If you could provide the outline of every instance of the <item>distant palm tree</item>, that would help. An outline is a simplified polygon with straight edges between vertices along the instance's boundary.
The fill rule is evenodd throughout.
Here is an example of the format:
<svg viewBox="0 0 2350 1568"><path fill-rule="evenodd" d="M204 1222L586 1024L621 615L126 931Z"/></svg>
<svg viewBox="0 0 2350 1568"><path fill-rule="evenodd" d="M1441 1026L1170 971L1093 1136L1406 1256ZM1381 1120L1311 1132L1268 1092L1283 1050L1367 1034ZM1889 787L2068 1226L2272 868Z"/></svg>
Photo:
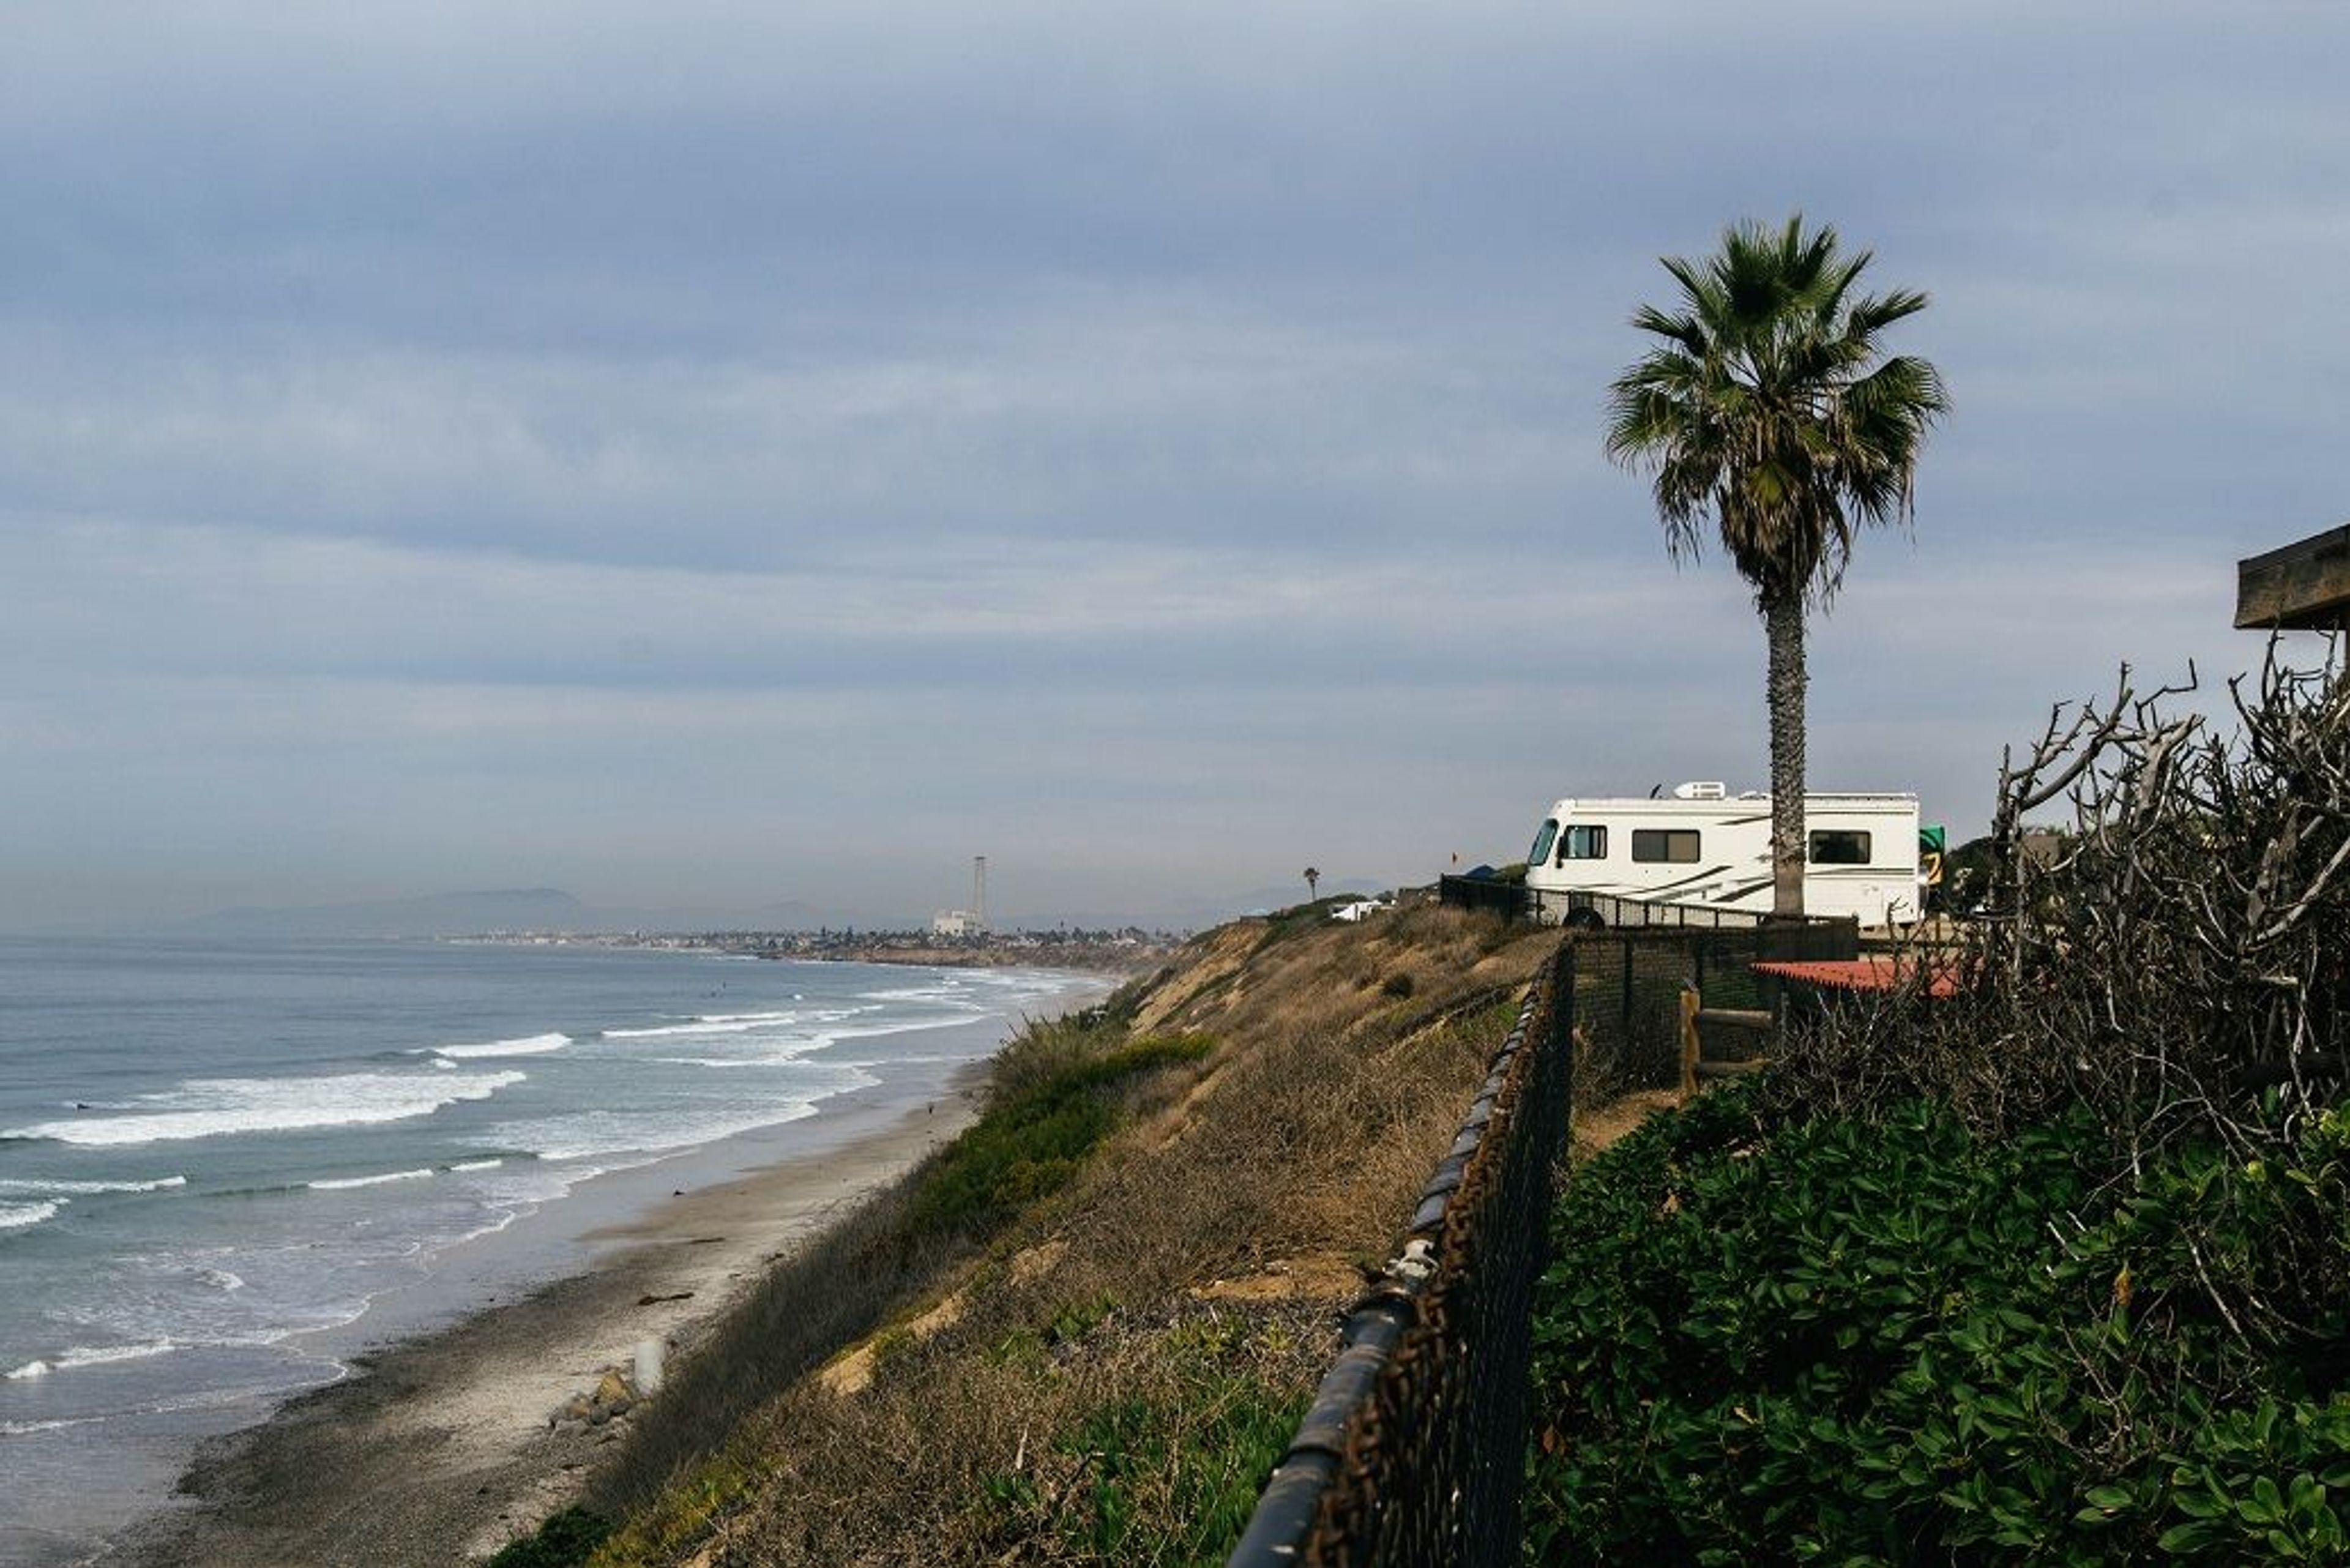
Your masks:
<svg viewBox="0 0 2350 1568"><path fill-rule="evenodd" d="M1320 874L1317 868L1310 866L1305 869L1303 876L1308 886L1310 902L1316 895Z"/></svg>
<svg viewBox="0 0 2350 1568"><path fill-rule="evenodd" d="M1632 325L1663 341L1611 382L1606 452L1617 463L1652 472L1656 503L1674 559L1696 558L1711 532L1752 589L1766 632L1774 914L1803 912L1806 609L1832 601L1859 528L1911 520L1915 466L1928 428L1949 409L1943 381L1930 362L1910 356L1882 357L1879 334L1929 303L1919 291L1856 296L1852 286L1872 255L1842 255L1832 226L1806 234L1799 213L1776 231L1751 222L1726 229L1719 254L1700 260L1662 258L1681 294L1672 313L1644 306Z"/></svg>

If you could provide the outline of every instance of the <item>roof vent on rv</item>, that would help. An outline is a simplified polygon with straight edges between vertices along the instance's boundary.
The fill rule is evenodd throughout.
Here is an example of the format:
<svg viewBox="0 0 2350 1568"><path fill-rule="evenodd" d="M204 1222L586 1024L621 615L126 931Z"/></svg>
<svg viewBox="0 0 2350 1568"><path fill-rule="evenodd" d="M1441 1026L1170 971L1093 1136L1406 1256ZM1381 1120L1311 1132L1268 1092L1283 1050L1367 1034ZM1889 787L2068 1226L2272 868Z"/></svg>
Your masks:
<svg viewBox="0 0 2350 1568"><path fill-rule="evenodd" d="M1716 781L1684 783L1677 786L1673 793L1676 799L1701 801L1720 801L1727 798L1726 784Z"/></svg>

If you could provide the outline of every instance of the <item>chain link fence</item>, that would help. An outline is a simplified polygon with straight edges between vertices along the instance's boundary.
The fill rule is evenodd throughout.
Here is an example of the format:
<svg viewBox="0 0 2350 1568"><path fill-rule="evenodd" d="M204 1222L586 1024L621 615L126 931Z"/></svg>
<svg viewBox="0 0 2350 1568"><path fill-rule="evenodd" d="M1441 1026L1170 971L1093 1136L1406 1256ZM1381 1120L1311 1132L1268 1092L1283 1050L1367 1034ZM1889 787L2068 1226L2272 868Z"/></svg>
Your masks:
<svg viewBox="0 0 2350 1568"><path fill-rule="evenodd" d="M1698 991L1708 1008L1777 1012L1776 987L1752 971L1756 961L1849 959L1858 955L1857 924L1850 919L1814 919L1796 924L1719 929L1638 926L1577 934L1574 1018L1579 1038L1578 1090L1586 1098L1637 1089L1670 1087L1679 1081L1680 994L1685 988Z"/></svg>
<svg viewBox="0 0 2350 1568"><path fill-rule="evenodd" d="M1249 1529L1230 1560L1232 1568L1295 1564L1499 1565L1515 1560L1527 1390L1525 1374L1532 1287L1541 1270L1555 1169L1565 1143L1572 1082L1575 944L1567 940L1542 968L1451 1149L1425 1187L1401 1253L1348 1316L1341 1353L1262 1498Z"/></svg>
<svg viewBox="0 0 2350 1568"><path fill-rule="evenodd" d="M1677 1083L1680 991L1694 984L1716 1005L1759 1003L1749 965L1760 958L1853 956L1858 935L1852 921L1814 921L1799 927L1647 928L1568 934L1539 971L1451 1149L1425 1187L1400 1253L1347 1317L1338 1356L1265 1490L1229 1568L1465 1565L1495 1568L1518 1560L1532 1290L1546 1261L1546 1235L1575 1096Z"/></svg>

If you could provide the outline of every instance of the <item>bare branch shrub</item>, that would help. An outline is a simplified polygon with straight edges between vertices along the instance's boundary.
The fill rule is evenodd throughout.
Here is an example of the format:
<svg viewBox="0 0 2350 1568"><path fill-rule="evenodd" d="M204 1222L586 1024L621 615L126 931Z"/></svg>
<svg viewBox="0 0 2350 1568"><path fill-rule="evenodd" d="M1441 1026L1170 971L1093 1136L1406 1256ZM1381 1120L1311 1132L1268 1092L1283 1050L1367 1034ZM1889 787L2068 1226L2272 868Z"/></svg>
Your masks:
<svg viewBox="0 0 2350 1568"><path fill-rule="evenodd" d="M2345 1092L2350 1020L2350 685L2332 648L2321 670L2289 668L2273 640L2258 674L2229 683L2234 733L2175 708L2195 680L2139 694L2126 667L2111 699L2058 707L2022 758L2004 757L1992 826L1993 862L1985 909L1945 948L1913 947L1909 984L1891 995L1827 1009L1791 1033L1769 1091L1785 1106L1866 1116L1921 1095L1949 1103L1977 1130L2001 1135L2085 1103L2112 1137L2115 1179L2133 1182L2158 1148L2209 1144L2242 1170L2283 1158ZM2284 1330L2345 1290L2341 1249L2312 1245L2304 1279L2272 1259L2252 1274L2213 1264L2205 1282L2228 1322ZM2027 818L2057 805L2070 816L2054 834L2027 832ZM1926 984L1937 973L1957 978L1957 996L1931 999Z"/></svg>
<svg viewBox="0 0 2350 1568"><path fill-rule="evenodd" d="M1913 984L1873 1005L1835 1010L1793 1041L1777 1091L1825 1108L1861 1111L1923 1093L1952 1102L1977 1127L2001 1131L2075 1098L2097 1106L2135 1151L2176 1136L2211 1135L2248 1156L2341 1095L2345 1067L2345 955L2350 955L2350 685L2333 660L2318 670L2289 669L2273 646L2257 676L2229 684L2238 732L2223 736L2200 716L2168 711L2195 681L2139 695L2126 670L2110 700L2059 706L2023 758L2004 757L1992 826L1993 862L1984 911L1946 949L1913 949ZM2052 835L2027 833L2028 815L2063 802L2071 818ZM1938 973L1960 979L1959 997L1928 1000L1924 982Z"/></svg>

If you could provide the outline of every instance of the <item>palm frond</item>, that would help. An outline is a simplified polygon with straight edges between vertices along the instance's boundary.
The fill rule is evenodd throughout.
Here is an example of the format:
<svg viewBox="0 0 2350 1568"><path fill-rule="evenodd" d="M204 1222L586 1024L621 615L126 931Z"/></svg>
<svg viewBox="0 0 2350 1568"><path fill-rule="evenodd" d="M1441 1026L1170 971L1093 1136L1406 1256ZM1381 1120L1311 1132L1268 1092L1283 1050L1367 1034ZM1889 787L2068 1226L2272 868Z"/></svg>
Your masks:
<svg viewBox="0 0 2350 1568"><path fill-rule="evenodd" d="M1710 533L1766 603L1792 595L1824 605L1840 584L1860 527L1906 523L1912 504L1916 462L1927 431L1949 408L1940 375L1925 359L1883 353L1883 331L1925 308L1929 296L1913 289L1866 295L1858 287L1873 254L1845 252L1833 226L1807 227L1799 212L1779 225L1743 220L1726 228L1711 255L1660 258L1679 296L1672 307L1642 306L1632 321L1661 345L1611 382L1605 443L1611 461L1648 472L1671 555L1692 559Z"/></svg>

